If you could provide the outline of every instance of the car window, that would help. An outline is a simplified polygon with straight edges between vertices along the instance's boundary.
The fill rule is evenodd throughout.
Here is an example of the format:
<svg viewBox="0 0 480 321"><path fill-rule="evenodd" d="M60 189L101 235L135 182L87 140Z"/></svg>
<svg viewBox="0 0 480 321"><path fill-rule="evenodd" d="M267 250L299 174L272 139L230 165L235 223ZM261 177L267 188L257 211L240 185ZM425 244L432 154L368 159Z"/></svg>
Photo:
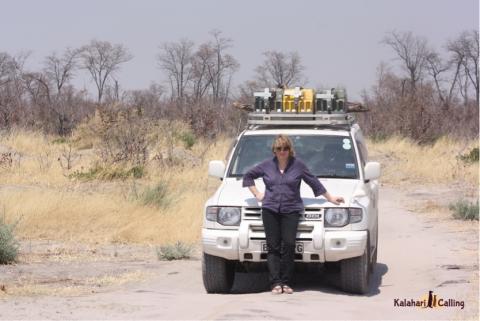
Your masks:
<svg viewBox="0 0 480 321"><path fill-rule="evenodd" d="M353 145L350 137L336 136L304 135L290 135L297 157L304 161L312 173L318 177L358 178L358 169ZM237 177L242 176L251 168L266 159L273 157L271 146L276 135L246 135L241 138L237 145L229 170L229 176Z"/></svg>

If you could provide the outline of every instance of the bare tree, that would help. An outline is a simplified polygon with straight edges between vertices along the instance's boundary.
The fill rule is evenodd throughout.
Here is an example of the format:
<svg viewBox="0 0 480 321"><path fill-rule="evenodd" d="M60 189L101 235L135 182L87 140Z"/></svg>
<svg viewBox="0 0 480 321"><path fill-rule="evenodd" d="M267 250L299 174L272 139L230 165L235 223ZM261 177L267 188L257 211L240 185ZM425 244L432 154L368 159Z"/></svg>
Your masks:
<svg viewBox="0 0 480 321"><path fill-rule="evenodd" d="M67 49L60 58L56 53L52 53L51 55L47 56L45 60L44 71L49 78L54 82L57 94L61 95L61 91L64 85L68 83L73 77L76 66L77 68L77 63L78 57L80 52L77 50Z"/></svg>
<svg viewBox="0 0 480 321"><path fill-rule="evenodd" d="M448 41L447 48L452 54L452 60L457 64L463 66L463 74L467 80L461 82L461 89L460 91L465 100L468 100L467 91L468 93L468 82L472 85L476 94L476 103L478 107L479 101L479 33L477 29L472 31L463 31L458 37L452 41Z"/></svg>
<svg viewBox="0 0 480 321"><path fill-rule="evenodd" d="M382 65L379 72L377 82L370 93L364 92L364 103L369 105L371 112L365 115L360 115L359 119L367 135L371 135L377 138L382 138L397 134L414 139L420 143L430 143L445 135L450 135L458 137L478 137L478 103L473 105L473 100L469 100L469 95L475 86L478 60L474 61L473 57L478 54L478 39L475 39L475 32L469 33L464 32L445 47L450 55L447 59L442 59L439 53L429 48L426 41L409 33L391 33L385 43L390 44L397 54L403 70L407 72L408 78L403 74L398 75L387 69ZM460 105L460 98L463 98L463 106ZM439 109L439 102L444 107ZM404 95L407 88L408 95Z"/></svg>
<svg viewBox="0 0 480 321"><path fill-rule="evenodd" d="M478 28L477 30L473 30L470 34L469 50L467 55L468 73L474 87L476 91L476 105L478 106L480 102L479 98L479 80L480 76L479 65L480 54L479 49L479 33Z"/></svg>
<svg viewBox="0 0 480 321"><path fill-rule="evenodd" d="M167 73L171 86L173 96L178 99L183 99L185 96L185 90L192 77L192 52L194 44L193 42L187 39L183 39L176 43L172 42L163 44L161 47L161 51L157 57L160 68Z"/></svg>
<svg viewBox="0 0 480 321"><path fill-rule="evenodd" d="M0 86L4 85L10 81L10 77L9 76L11 73L12 68L13 64L12 62L12 58L9 54L4 52L0 52Z"/></svg>
<svg viewBox="0 0 480 321"><path fill-rule="evenodd" d="M112 44L107 41L92 40L89 44L82 47L81 50L82 67L89 72L96 85L98 92L98 97L97 102L101 104L107 80L111 77L113 73L119 70L121 64L127 62L133 58L127 49L127 48L120 44Z"/></svg>
<svg viewBox="0 0 480 321"><path fill-rule="evenodd" d="M438 97L444 109L448 109L452 103L455 96L455 88L457 87L461 69L463 59L456 60L456 58L446 62L443 62L438 53L432 50L426 55L426 69L431 77L432 77L437 91ZM447 74L450 72L451 74L450 79Z"/></svg>
<svg viewBox="0 0 480 321"><path fill-rule="evenodd" d="M277 51L268 51L263 53L265 60L262 65L258 66L255 70L257 75L256 78L257 82L266 87L280 86L283 85L288 87L294 84L302 85L305 81L303 73L304 67L302 64L300 55L296 52L285 53Z"/></svg>
<svg viewBox="0 0 480 321"><path fill-rule="evenodd" d="M27 91L33 104L37 105L43 105L45 106L51 104L50 84L47 78L44 73L40 72L24 72L22 75L23 80Z"/></svg>
<svg viewBox="0 0 480 321"><path fill-rule="evenodd" d="M14 99L11 88L12 88L11 84L13 80L13 76L15 69L13 58L9 54L4 52L0 52L0 127L6 128L10 128L11 124L10 125L13 111L12 104Z"/></svg>
<svg viewBox="0 0 480 321"><path fill-rule="evenodd" d="M36 126L41 128L46 131L53 132L62 136L68 134L73 127L73 122L74 112L71 104L73 96L71 88L68 88L68 82L73 76L73 72L76 66L76 59L79 51L67 49L63 55L59 57L54 53L46 57L43 71L31 71L22 73L22 80L28 97L32 115Z"/></svg>
<svg viewBox="0 0 480 321"><path fill-rule="evenodd" d="M126 94L125 103L133 108L138 109L142 109L148 117L163 118L167 115L163 107L162 97L165 91L163 87L156 83L151 83L148 89L133 90L127 91Z"/></svg>
<svg viewBox="0 0 480 321"><path fill-rule="evenodd" d="M212 82L212 78L208 72L209 69L214 68L210 66L213 55L213 49L207 44L202 44L199 48L195 53L192 59L192 71L193 97L193 101L197 102L203 98L206 93Z"/></svg>
<svg viewBox="0 0 480 321"><path fill-rule="evenodd" d="M239 64L233 56L225 52L228 48L232 47L232 40L222 36L222 32L218 30L214 30L209 33L214 37L213 41L208 44L212 53L209 60L207 64L207 69L209 77L211 80L210 85L212 89L212 97L214 102L217 102L221 100L225 100L228 95L231 77L235 71L239 68Z"/></svg>
<svg viewBox="0 0 480 321"><path fill-rule="evenodd" d="M427 40L421 37L412 35L412 32L402 32L392 31L384 38L383 43L387 44L394 50L398 57L402 62L402 66L406 71L409 78L409 82L413 92L415 91L418 82L423 76L426 65L426 58L428 54L428 49Z"/></svg>
<svg viewBox="0 0 480 321"><path fill-rule="evenodd" d="M0 54L0 127L9 128L22 117L22 102L25 91L25 89L22 78L25 63L30 53L21 53L15 56L12 56L4 52Z"/></svg>
<svg viewBox="0 0 480 321"><path fill-rule="evenodd" d="M65 94L56 92L58 83L44 72L34 72L30 71L23 73L22 77L25 89L28 99L28 106L32 114L34 126L48 132L54 132L62 136L67 134L71 129L71 122L72 114L71 107L68 100L70 93L66 90Z"/></svg>

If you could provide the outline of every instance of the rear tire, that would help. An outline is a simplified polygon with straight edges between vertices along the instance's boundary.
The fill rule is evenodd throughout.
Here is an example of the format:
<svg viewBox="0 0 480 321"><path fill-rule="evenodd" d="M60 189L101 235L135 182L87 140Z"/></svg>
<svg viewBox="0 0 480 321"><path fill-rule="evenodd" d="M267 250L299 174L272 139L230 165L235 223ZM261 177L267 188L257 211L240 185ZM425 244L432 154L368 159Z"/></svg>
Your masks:
<svg viewBox="0 0 480 321"><path fill-rule="evenodd" d="M202 273L204 286L208 294L209 293L230 293L231 289L233 285L235 273L235 261L230 261L223 258L214 256L204 253L203 252L202 265Z"/></svg>
<svg viewBox="0 0 480 321"><path fill-rule="evenodd" d="M346 292L358 294L364 294L368 293L369 287L369 249L368 243L364 253L362 256L343 260L341 262L341 285L342 289Z"/></svg>

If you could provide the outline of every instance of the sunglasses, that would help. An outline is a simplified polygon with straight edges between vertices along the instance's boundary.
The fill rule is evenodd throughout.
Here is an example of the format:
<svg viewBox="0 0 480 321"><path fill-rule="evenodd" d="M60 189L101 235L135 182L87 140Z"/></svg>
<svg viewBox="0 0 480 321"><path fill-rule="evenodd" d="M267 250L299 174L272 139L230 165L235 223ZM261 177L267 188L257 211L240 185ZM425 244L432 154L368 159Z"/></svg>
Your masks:
<svg viewBox="0 0 480 321"><path fill-rule="evenodd" d="M288 147L275 147L275 151L277 152L284 151L288 151L291 149Z"/></svg>

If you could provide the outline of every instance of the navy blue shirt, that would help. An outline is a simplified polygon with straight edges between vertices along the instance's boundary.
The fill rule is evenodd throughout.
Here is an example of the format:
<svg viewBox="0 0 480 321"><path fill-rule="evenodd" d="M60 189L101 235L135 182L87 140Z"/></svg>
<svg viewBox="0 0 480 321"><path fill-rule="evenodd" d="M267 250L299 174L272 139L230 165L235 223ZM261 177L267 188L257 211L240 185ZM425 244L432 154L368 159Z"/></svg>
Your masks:
<svg viewBox="0 0 480 321"><path fill-rule="evenodd" d="M265 195L261 206L278 213L287 213L300 212L304 210L304 206L300 194L300 185L302 179L311 187L316 197L326 193L326 189L314 175L309 170L303 161L294 157L290 157L289 161L285 169L283 175L279 170L277 157L273 157L262 162L248 171L243 178L243 187L254 186L254 179L262 177L265 184Z"/></svg>

